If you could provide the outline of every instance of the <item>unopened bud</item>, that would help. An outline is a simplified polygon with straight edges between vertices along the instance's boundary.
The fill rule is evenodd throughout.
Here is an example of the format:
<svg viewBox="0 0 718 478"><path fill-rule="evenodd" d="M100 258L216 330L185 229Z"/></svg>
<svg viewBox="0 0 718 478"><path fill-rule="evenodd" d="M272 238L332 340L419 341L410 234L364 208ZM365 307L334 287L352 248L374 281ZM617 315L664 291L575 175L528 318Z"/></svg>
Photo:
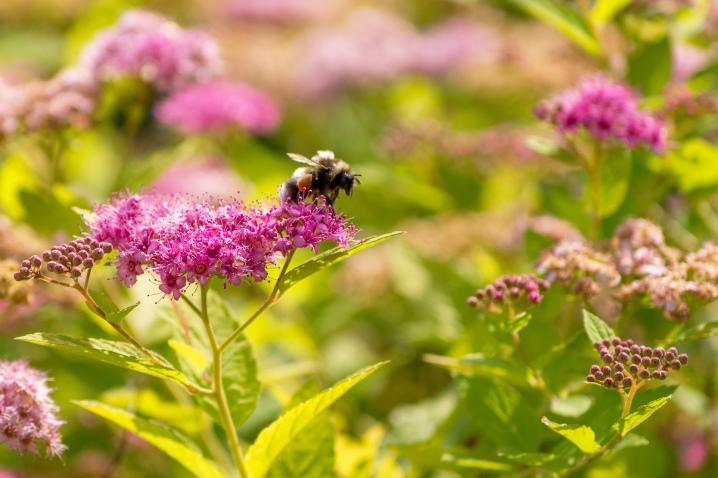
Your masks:
<svg viewBox="0 0 718 478"><path fill-rule="evenodd" d="M686 365L688 362L688 355L686 354L681 354L677 357L681 364Z"/></svg>

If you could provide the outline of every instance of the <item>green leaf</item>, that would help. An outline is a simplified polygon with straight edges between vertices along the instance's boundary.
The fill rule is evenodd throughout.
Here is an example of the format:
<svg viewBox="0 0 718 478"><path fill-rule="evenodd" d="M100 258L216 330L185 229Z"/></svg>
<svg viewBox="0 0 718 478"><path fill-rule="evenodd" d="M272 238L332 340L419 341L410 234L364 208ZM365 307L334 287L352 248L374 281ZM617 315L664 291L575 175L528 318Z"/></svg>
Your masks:
<svg viewBox="0 0 718 478"><path fill-rule="evenodd" d="M539 136L529 136L526 140L527 147L538 154L543 156L553 158L568 164L576 164L577 158L567 150L551 139Z"/></svg>
<svg viewBox="0 0 718 478"><path fill-rule="evenodd" d="M603 321L599 317L584 309L583 314L584 328L588 337L592 344L598 341L601 341L605 339L611 339L616 336L612 329Z"/></svg>
<svg viewBox="0 0 718 478"><path fill-rule="evenodd" d="M561 416L575 418L584 414L591 406L593 402L589 396L583 395L573 395L564 399L552 401L550 407L551 412Z"/></svg>
<svg viewBox="0 0 718 478"><path fill-rule="evenodd" d="M666 340L665 343L674 344L689 341L700 340L718 335L718 321L701 323L682 332L672 339Z"/></svg>
<svg viewBox="0 0 718 478"><path fill-rule="evenodd" d="M270 478L323 478L335 475L334 468L334 442L335 428L328 409L321 413L293 440L286 447L276 458L267 475ZM321 392L317 380L310 380L294 394L288 408L293 408Z"/></svg>
<svg viewBox="0 0 718 478"><path fill-rule="evenodd" d="M92 338L73 337L50 333L33 333L15 339L65 351L113 365L160 378L171 380L185 386L190 385L187 377L181 372L172 367L170 363L159 355L153 354L165 365L158 365L151 361L129 343Z"/></svg>
<svg viewBox="0 0 718 478"><path fill-rule="evenodd" d="M627 194L629 188L631 171L631 158L629 150L625 148L612 148L604 154L601 164L600 175L600 213L602 218L610 215L616 211L622 204Z"/></svg>
<svg viewBox="0 0 718 478"><path fill-rule="evenodd" d="M632 0L597 0L592 9L590 15L592 21L600 25L605 25L619 13L629 5L631 4Z"/></svg>
<svg viewBox="0 0 718 478"><path fill-rule="evenodd" d="M202 478L222 478L226 476L215 464L204 457L197 446L191 440L175 430L162 423L138 417L124 410L119 409L94 401L73 401L73 403L97 415L102 417L135 434L157 447L179 463L196 476Z"/></svg>
<svg viewBox="0 0 718 478"><path fill-rule="evenodd" d="M571 345L579 337L583 335L582 331L578 331L565 341L554 346L548 351L534 360L531 365L535 370L542 370L558 358L563 356L567 347Z"/></svg>
<svg viewBox="0 0 718 478"><path fill-rule="evenodd" d="M531 466L541 466L556 459L556 455L552 454L542 453L539 452L535 453L506 454L500 452L499 456L520 464Z"/></svg>
<svg viewBox="0 0 718 478"><path fill-rule="evenodd" d="M483 377L503 380L517 387L525 387L529 386L529 370L523 365L518 362L512 360L499 357L485 357L483 354L478 353L474 354L470 354L459 359L448 357L428 354L423 357L424 361L441 367L454 372L458 372L468 376L479 376Z"/></svg>
<svg viewBox="0 0 718 478"><path fill-rule="evenodd" d="M169 340L168 344L175 352L180 360L185 361L193 367L195 373L198 374L205 370L208 364L207 358L199 351L190 345L176 340Z"/></svg>
<svg viewBox="0 0 718 478"><path fill-rule="evenodd" d="M521 330L527 326L530 322L532 317L529 313L524 312L512 318L508 322L507 327L509 332L517 332Z"/></svg>
<svg viewBox="0 0 718 478"><path fill-rule="evenodd" d="M658 41L645 44L634 53L628 60L628 65L627 80L631 84L639 87L644 95L648 96L662 93L663 89L670 79L672 71L672 54L669 36L666 35Z"/></svg>
<svg viewBox="0 0 718 478"><path fill-rule="evenodd" d="M551 429L570 441L580 449L584 454L593 454L599 451L601 447L595 440L595 433L590 427L576 424L561 424L552 422L543 416L542 422Z"/></svg>
<svg viewBox="0 0 718 478"><path fill-rule="evenodd" d="M620 441L614 446L608 450L604 456L608 456L609 455L625 449L636 447L644 446L649 444L649 441L645 438L641 436L634 434L628 434Z"/></svg>
<svg viewBox="0 0 718 478"><path fill-rule="evenodd" d="M121 322L126 316L140 304L138 301L136 304L130 306L118 311L110 313L106 315L106 321L117 324Z"/></svg>
<svg viewBox="0 0 718 478"><path fill-rule="evenodd" d="M536 452L541 441L542 428L534 409L518 391L504 383L497 380L459 375L456 379L459 389L463 396L474 425L482 435L496 444L512 451L523 452Z"/></svg>
<svg viewBox="0 0 718 478"><path fill-rule="evenodd" d="M104 313L107 315L119 312L119 308L109 296L103 291L89 289L88 292L89 294L102 311ZM93 307L88 305L94 313Z"/></svg>
<svg viewBox="0 0 718 478"><path fill-rule="evenodd" d="M681 142L678 149L671 151L666 158L657 158L653 163L658 170L665 169L677 179L680 190L686 193L702 190L714 189L718 184L718 148L705 140L700 138L691 138Z"/></svg>
<svg viewBox="0 0 718 478"><path fill-rule="evenodd" d="M613 428L623 436L625 436L632 430L649 418L653 414L666 404L672 397L672 394L652 401L649 403L640 407L636 410L614 424Z"/></svg>
<svg viewBox="0 0 718 478"><path fill-rule="evenodd" d="M441 456L441 463L463 468L470 468L490 471L507 472L515 471L515 467L510 464L506 463L485 460L466 454L450 453L446 453Z"/></svg>
<svg viewBox="0 0 718 478"><path fill-rule="evenodd" d="M373 236L356 243L351 244L348 248L337 247L316 256L286 273L282 278L279 286L280 295L284 293L290 288L302 280L310 276L363 250L373 246L390 238L405 233L401 231L396 231L390 233L378 236Z"/></svg>
<svg viewBox="0 0 718 478"><path fill-rule="evenodd" d="M529 14L557 30L582 48L591 55L598 56L602 56L602 48L580 15L579 15L569 7L565 7L552 0L502 0L520 8Z"/></svg>
<svg viewBox="0 0 718 478"><path fill-rule="evenodd" d="M388 362L383 362L361 370L327 390L286 412L262 431L248 451L246 458L246 463L252 478L264 478L270 466L279 455L319 414L325 410L350 389Z"/></svg>

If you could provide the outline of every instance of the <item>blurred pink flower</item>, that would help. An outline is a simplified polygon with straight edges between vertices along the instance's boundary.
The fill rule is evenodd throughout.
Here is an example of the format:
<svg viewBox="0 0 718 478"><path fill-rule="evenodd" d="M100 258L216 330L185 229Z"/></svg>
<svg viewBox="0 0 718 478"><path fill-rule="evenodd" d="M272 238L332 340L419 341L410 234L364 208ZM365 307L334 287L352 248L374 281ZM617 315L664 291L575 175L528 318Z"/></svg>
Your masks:
<svg viewBox="0 0 718 478"><path fill-rule="evenodd" d="M20 478L20 476L9 472L8 471L0 470L0 478Z"/></svg>
<svg viewBox="0 0 718 478"><path fill-rule="evenodd" d="M46 456L60 455L66 448L57 429L64 423L55 416L59 409L50 396L51 389L47 386L48 378L45 373L31 367L23 359L12 362L0 361L0 444L5 443L9 449L23 454L29 451L34 454L39 454L38 442L44 443Z"/></svg>
<svg viewBox="0 0 718 478"><path fill-rule="evenodd" d="M280 111L278 105L261 91L242 83L213 82L193 85L179 91L160 103L154 112L159 122L175 127L185 133L218 133L234 129L238 129L257 134L267 134L276 128L280 119Z"/></svg>
<svg viewBox="0 0 718 478"><path fill-rule="evenodd" d="M243 20L285 24L309 19L317 15L320 11L322 4L320 0L228 0L225 8L228 14L232 16Z"/></svg>
<svg viewBox="0 0 718 478"><path fill-rule="evenodd" d="M83 51L81 60L99 79L110 79L121 76L135 77L155 86L159 91L169 92L190 84L211 80L218 77L222 69L218 47L214 40L202 32L182 29L175 23L157 14L138 9L126 12L115 25L98 33L92 41Z"/></svg>
<svg viewBox="0 0 718 478"><path fill-rule="evenodd" d="M703 468L708 457L709 451L709 445L705 437L699 433L695 433L679 438L678 443L678 451L680 459L680 469L687 472L695 472Z"/></svg>
<svg viewBox="0 0 718 478"><path fill-rule="evenodd" d="M678 83L684 82L688 80L697 72L707 65L709 61L708 52L700 48L685 44L675 43L672 49L672 70L671 81Z"/></svg>
<svg viewBox="0 0 718 478"><path fill-rule="evenodd" d="M221 160L209 158L210 159L194 159L190 161L175 163L163 172L161 176L157 178L151 188L155 192L163 194L170 194L181 193L198 196L209 193L216 197L224 197L234 195L239 191L248 191L249 187L240 177Z"/></svg>

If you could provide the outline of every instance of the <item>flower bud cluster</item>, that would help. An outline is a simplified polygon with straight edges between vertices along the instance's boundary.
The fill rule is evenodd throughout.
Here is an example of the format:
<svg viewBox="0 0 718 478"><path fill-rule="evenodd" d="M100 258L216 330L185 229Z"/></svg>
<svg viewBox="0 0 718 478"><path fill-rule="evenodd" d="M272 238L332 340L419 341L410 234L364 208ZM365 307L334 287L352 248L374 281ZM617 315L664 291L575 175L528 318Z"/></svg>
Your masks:
<svg viewBox="0 0 718 478"><path fill-rule="evenodd" d="M564 92L538 105L535 111L537 117L553 125L562 134L577 134L584 130L599 141L617 140L632 149L644 144L657 152L664 150L666 132L662 121L652 114L638 109L638 97L627 85L602 75L596 75L582 79L576 87Z"/></svg>
<svg viewBox="0 0 718 478"><path fill-rule="evenodd" d="M681 354L673 347L666 350L661 347L652 348L635 344L631 339L623 340L617 336L612 339L605 339L594 343L594 347L601 357L601 365L593 364L585 381L601 384L608 388L616 389L625 393L633 387L638 386L650 380L666 380L668 372L679 370L688 363L688 354Z"/></svg>
<svg viewBox="0 0 718 478"><path fill-rule="evenodd" d="M44 277L42 271L43 263L48 272L66 276L76 280L86 271L91 269L103 259L106 254L112 251L113 247L110 243L98 241L90 237L86 237L55 246L39 255L34 255L22 261L20 269L14 275L15 281L22 281L40 277Z"/></svg>
<svg viewBox="0 0 718 478"><path fill-rule="evenodd" d="M29 452L40 455L39 445L44 445L46 456L61 454L67 448L62 443L62 438L58 430L63 423L56 415L59 409L50 396L51 389L47 386L48 378L44 372L32 368L23 359L12 362L0 361L0 444L5 443L9 449L23 454Z"/></svg>
<svg viewBox="0 0 718 478"><path fill-rule="evenodd" d="M482 308L503 314L506 306L514 313L529 306L540 304L543 299L542 292L546 291L550 286L549 282L531 275L506 275L497 279L491 284L476 291L474 295L467 299L468 305L475 308Z"/></svg>
<svg viewBox="0 0 718 478"><path fill-rule="evenodd" d="M620 283L621 277L610 255L593 249L588 243L581 241L567 240L561 242L549 250L545 250L535 265L535 269L550 283L557 283L567 288L573 293L585 298L589 298L599 293L602 286L612 286Z"/></svg>

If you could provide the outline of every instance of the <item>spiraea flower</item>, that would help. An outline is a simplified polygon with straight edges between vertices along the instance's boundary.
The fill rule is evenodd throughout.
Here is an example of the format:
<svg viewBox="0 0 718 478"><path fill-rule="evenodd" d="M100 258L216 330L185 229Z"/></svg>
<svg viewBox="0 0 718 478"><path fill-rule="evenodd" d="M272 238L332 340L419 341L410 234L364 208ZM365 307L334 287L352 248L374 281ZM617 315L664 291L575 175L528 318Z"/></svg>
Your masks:
<svg viewBox="0 0 718 478"><path fill-rule="evenodd" d="M321 0L228 0L226 7L227 13L233 17L247 21L262 22L284 24L298 22L309 19L321 13Z"/></svg>
<svg viewBox="0 0 718 478"><path fill-rule="evenodd" d="M673 347L666 350L661 347L652 348L635 344L631 339L623 340L618 337L596 342L594 347L601 357L601 365L593 364L586 378L588 382L602 384L606 387L627 394L634 388L640 388L652 380L665 380L670 372L679 370L688 363L688 354L681 354Z"/></svg>
<svg viewBox="0 0 718 478"><path fill-rule="evenodd" d="M662 229L658 226L645 219L630 219L616 229L611 242L611 248L616 267L623 276L640 276L649 275L654 276L666 273L669 267L677 262L681 252L666 245Z"/></svg>
<svg viewBox="0 0 718 478"><path fill-rule="evenodd" d="M221 72L222 66L219 56L219 48L212 38L199 31L182 29L175 23L157 14L138 9L126 12L115 25L98 33L82 54L82 64L89 68L98 79L107 80L125 76L139 79L154 86L160 92L170 92L191 84L216 79Z"/></svg>
<svg viewBox="0 0 718 478"><path fill-rule="evenodd" d="M599 293L602 286L615 286L620 282L621 276L609 254L596 250L586 243L581 241L562 241L551 249L544 252L535 265L536 271L550 283L558 283L578 295L589 298Z"/></svg>
<svg viewBox="0 0 718 478"><path fill-rule="evenodd" d="M206 285L212 277L221 277L227 284L238 285L245 280L262 281L268 277L267 267L271 264L275 264L279 255L285 255L294 249L310 247L316 251L316 245L327 240L346 247L357 231L342 215L336 215L322 202L299 204L289 202L265 208L246 205L237 201L207 198L199 199L181 195L165 196L154 194L116 194L109 203L95 207L95 216L86 221L93 237L99 241L107 241L119 251L115 261L118 277L128 288L136 283L137 276L149 270L159 279L161 291L177 300L185 289L193 284Z"/></svg>
<svg viewBox="0 0 718 478"><path fill-rule="evenodd" d="M23 359L12 362L0 361L0 444L5 443L9 449L23 454L29 452L39 455L43 446L46 456L59 455L66 449L58 429L64 423L56 416L59 409L50 396L51 389L46 385L49 379L45 373L31 367Z"/></svg>
<svg viewBox="0 0 718 478"><path fill-rule="evenodd" d="M155 111L156 118L162 123L176 128L186 134L207 133L219 133L236 130L259 134L269 133L277 127L280 119L280 111L278 105L264 93L259 90L244 84L224 82L210 82L192 85L174 93L158 105Z"/></svg>
<svg viewBox="0 0 718 478"><path fill-rule="evenodd" d="M100 262L106 254L112 251L112 245L106 242L100 242L90 237L85 237L55 246L39 255L34 255L22 261L20 269L14 275L15 281L21 281L33 279L46 279L43 269L43 264L46 271L76 280Z"/></svg>
<svg viewBox="0 0 718 478"><path fill-rule="evenodd" d="M665 128L661 120L650 112L639 110L638 105L639 98L627 85L602 75L595 75L583 79L576 88L563 92L556 96L539 104L535 110L537 117L555 126L560 133L566 135L575 135L584 131L601 141L615 140L631 148L635 148L642 145L646 146L659 153L665 146Z"/></svg>
<svg viewBox="0 0 718 478"><path fill-rule="evenodd" d="M476 291L474 295L467 299L468 305L475 308L486 309L499 314L511 316L524 311L530 306L540 304L543 299L543 293L549 288L550 283L533 275L504 275L485 287Z"/></svg>

